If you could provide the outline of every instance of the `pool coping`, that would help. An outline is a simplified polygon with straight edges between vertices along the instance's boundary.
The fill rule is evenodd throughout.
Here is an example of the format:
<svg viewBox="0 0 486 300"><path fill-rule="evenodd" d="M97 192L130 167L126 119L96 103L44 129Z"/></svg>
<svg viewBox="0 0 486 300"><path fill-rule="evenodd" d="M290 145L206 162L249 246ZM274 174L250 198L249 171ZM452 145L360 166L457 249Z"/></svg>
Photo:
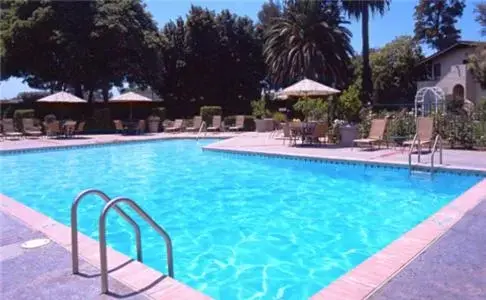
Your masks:
<svg viewBox="0 0 486 300"><path fill-rule="evenodd" d="M329 163L354 164L359 164L372 167L377 166L395 168L409 169L409 165L405 162L386 160L372 160L361 158L340 157L325 155L327 156L322 156L310 154L288 153L280 151L267 151L248 149L237 149L221 147L213 144L202 147L203 151L218 152L228 153L240 155L262 156L289 159L293 159ZM480 168L460 166L434 165L434 173L439 172L453 173L461 175L467 174L469 175L486 176L486 168ZM414 164L412 168L416 171L423 171L430 172L430 166L423 164Z"/></svg>
<svg viewBox="0 0 486 300"><path fill-rule="evenodd" d="M107 246L108 268L109 276L141 295L151 299L169 300L176 299L190 299L201 300L211 299L210 297L186 285L151 268L146 265L131 258ZM47 216L5 195L0 194L0 210L5 213L19 220L27 226L42 233L71 253L71 228L54 220ZM99 252L99 242L98 242L78 231L79 257L95 267L99 270L100 265Z"/></svg>
<svg viewBox="0 0 486 300"><path fill-rule="evenodd" d="M437 212L389 244L384 248L312 296L311 299L316 300L338 300L345 299L349 300L368 299L385 285L412 261L436 242L461 219L466 213L474 208L483 201L486 201L486 179L483 179Z"/></svg>

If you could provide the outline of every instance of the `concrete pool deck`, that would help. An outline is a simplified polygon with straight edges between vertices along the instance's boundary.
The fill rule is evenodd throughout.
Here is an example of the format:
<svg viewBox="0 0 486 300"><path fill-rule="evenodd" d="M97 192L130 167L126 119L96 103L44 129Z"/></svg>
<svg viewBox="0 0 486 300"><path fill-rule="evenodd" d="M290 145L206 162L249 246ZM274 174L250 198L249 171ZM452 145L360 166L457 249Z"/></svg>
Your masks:
<svg viewBox="0 0 486 300"><path fill-rule="evenodd" d="M452 246L451 253L456 253L462 249L452 242L447 242L447 235L460 225L459 221L470 211L474 214L476 209L486 196L486 178L451 203L379 252L313 296L313 299L364 299L371 296L386 300L388 295L399 295L408 288L401 285L405 284L420 289L420 282L415 282L414 277L403 275L405 279L401 279L400 275L406 273L422 256L424 261L433 261L437 254L430 256L435 246L441 241ZM206 150L239 152L282 156L293 156L335 160L346 160L371 163L399 165L408 166L408 152L401 149L384 149L373 151L363 151L358 149L338 148L330 146L317 148L303 147L291 147L282 144L282 140L270 137L268 133L222 133L209 135L205 137L228 138L205 147ZM0 142L0 152L40 148L63 147L174 138L196 138L195 134L157 134L144 136L126 136L114 135L88 136L73 140L47 139L8 141ZM444 165L440 167L446 170L467 170L477 173L486 174L486 152L451 150L446 149L444 153ZM37 212L24 213L30 209L11 199L7 200L0 194L3 210L24 220L32 217L32 213L41 215ZM207 298L203 295L181 284L177 283L180 288L170 290L171 299L186 299ZM142 281L146 284L148 279L138 279L135 273L127 271L120 282L137 291L141 286L133 287L129 281ZM86 247L92 265L99 265L96 256L98 243L91 239ZM122 255L123 259L109 259L109 263L115 261L121 264L126 257L109 248L115 257ZM436 276L442 272L438 269L429 276L427 280L437 278L436 282L443 280ZM67 227L58 223L57 228L67 236L69 231ZM423 167L429 166L430 155L423 155ZM59 242L65 249L69 244L70 240L65 237ZM480 295L483 291L474 286L470 288ZM55 237L62 235L55 230L51 230ZM431 299L417 294L417 299ZM479 269L479 276L486 273L484 269ZM139 271L139 275L156 271ZM486 265L486 260L478 256L482 261L482 266ZM475 239L468 239L466 243L473 243ZM386 294L390 289L396 294ZM468 272L456 274L467 276ZM461 266L466 268L467 260ZM83 256L83 246L79 248ZM446 291L437 290L439 294ZM438 249L443 250L444 244ZM6 209L4 203L9 203ZM455 281L459 284L465 281ZM445 239L439 240L443 235ZM86 237L79 240L90 239ZM394 284L392 288L386 289Z"/></svg>

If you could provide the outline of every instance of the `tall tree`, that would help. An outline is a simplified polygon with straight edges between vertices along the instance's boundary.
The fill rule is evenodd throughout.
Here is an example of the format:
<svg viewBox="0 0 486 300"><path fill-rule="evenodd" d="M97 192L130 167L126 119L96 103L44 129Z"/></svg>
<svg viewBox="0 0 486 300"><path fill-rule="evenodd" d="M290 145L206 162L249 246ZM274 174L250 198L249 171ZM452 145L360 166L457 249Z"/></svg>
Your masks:
<svg viewBox="0 0 486 300"><path fill-rule="evenodd" d="M484 36L486 36L486 1L483 1L476 4L475 12L476 14L476 20L480 25L482 27L481 30L481 34Z"/></svg>
<svg viewBox="0 0 486 300"><path fill-rule="evenodd" d="M258 14L259 26L260 24L262 31L266 31L276 18L280 17L282 12L280 2L277 0L278 1L268 0L270 1L263 3L261 9L258 13Z"/></svg>
<svg viewBox="0 0 486 300"><path fill-rule="evenodd" d="M262 42L251 19L233 14L226 9L218 13L199 7L195 6L190 9L186 19L180 18L165 25L162 31L164 46L163 56L165 68L163 79L155 88L163 97L167 108L172 117L187 116L198 113L201 105L221 105L227 114L246 113L250 112L250 103L258 94L259 81L263 78L265 69L262 57Z"/></svg>
<svg viewBox="0 0 486 300"><path fill-rule="evenodd" d="M391 0L343 0L342 3L344 9L350 17L353 17L361 21L362 37L362 59L363 67L362 65L361 95L362 103L367 104L370 100L373 92L372 73L369 61L370 50L369 47L369 23L370 15L376 14L383 15L390 4Z"/></svg>
<svg viewBox="0 0 486 300"><path fill-rule="evenodd" d="M459 40L461 36L461 30L455 27L458 20L462 15L465 7L465 0L438 0L434 1L426 0L422 0L416 5L414 14L415 22L415 26L414 33L417 40L426 44L439 51L448 48Z"/></svg>
<svg viewBox="0 0 486 300"><path fill-rule="evenodd" d="M305 77L316 80L341 85L347 80L347 67L353 54L353 50L350 43L351 33L346 27L342 26L346 22L340 18L337 7L326 1L313 1L295 0L286 2L283 16L276 19L265 34L264 57L269 72L273 80L278 84L286 84Z"/></svg>
<svg viewBox="0 0 486 300"><path fill-rule="evenodd" d="M468 67L471 72L476 80L480 84L483 89L486 89L486 47L479 44L476 48L475 52L468 57Z"/></svg>
<svg viewBox="0 0 486 300"><path fill-rule="evenodd" d="M370 62L373 74L373 82L374 90L373 99L375 103L386 104L401 104L406 103L413 99L417 89L415 84L423 73L418 64L424 57L420 45L410 36L401 36L388 43L382 48L375 51L370 55Z"/></svg>
<svg viewBox="0 0 486 300"><path fill-rule="evenodd" d="M141 0L83 1L72 2L64 1L8 1L2 1L2 18L0 22L2 50L0 54L2 81L12 76L24 78L31 87L57 89L72 88L79 97L83 97L85 91L92 95L95 90L101 89L107 100L108 90L114 85L121 85L125 81L133 81L143 85L157 81L158 74L162 68L160 64L160 50L161 40L151 15L147 13Z"/></svg>

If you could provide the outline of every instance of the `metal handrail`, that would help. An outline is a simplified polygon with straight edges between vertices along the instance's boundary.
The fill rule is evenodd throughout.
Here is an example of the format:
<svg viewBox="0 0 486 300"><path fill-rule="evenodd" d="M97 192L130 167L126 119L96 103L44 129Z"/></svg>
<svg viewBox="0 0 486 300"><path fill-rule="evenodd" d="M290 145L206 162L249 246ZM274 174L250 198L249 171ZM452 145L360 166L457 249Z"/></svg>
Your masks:
<svg viewBox="0 0 486 300"><path fill-rule="evenodd" d="M416 133L415 135L411 145L409 149L408 157L409 165L409 171L411 171L412 167L412 154L415 143L417 140L418 136Z"/></svg>
<svg viewBox="0 0 486 300"><path fill-rule="evenodd" d="M71 207L71 234L72 264L73 274L79 274L79 265L78 242L77 217L77 209L80 202L86 195L90 194L94 194L99 196L103 200L107 203L109 203L111 199L103 192L99 190L95 189L88 189L78 194L74 200ZM137 257L138 261L142 262L141 237L141 233L140 228L137 223L120 208L116 205L114 208L116 212L132 225L134 229L136 237Z"/></svg>
<svg viewBox="0 0 486 300"><path fill-rule="evenodd" d="M203 129L204 128L208 127L207 126L205 121L202 121L202 122L198 131L196 138L196 140L198 140ZM207 134L207 131L206 132Z"/></svg>
<svg viewBox="0 0 486 300"><path fill-rule="evenodd" d="M106 243L106 218L109 211L112 207L116 208L116 205L120 202L127 203L133 209L163 237L166 243L168 271L170 277L174 277L173 265L172 242L167 232L161 227L138 205L131 199L123 197L117 197L108 202L103 209L99 219L99 234L100 256L101 281L102 291L103 294L108 292L108 279Z"/></svg>
<svg viewBox="0 0 486 300"><path fill-rule="evenodd" d="M431 172L433 172L434 166L434 159L437 148L437 144L439 144L439 163L442 164L443 162L443 152L442 139L440 135L438 133L436 136L432 150L431 159Z"/></svg>

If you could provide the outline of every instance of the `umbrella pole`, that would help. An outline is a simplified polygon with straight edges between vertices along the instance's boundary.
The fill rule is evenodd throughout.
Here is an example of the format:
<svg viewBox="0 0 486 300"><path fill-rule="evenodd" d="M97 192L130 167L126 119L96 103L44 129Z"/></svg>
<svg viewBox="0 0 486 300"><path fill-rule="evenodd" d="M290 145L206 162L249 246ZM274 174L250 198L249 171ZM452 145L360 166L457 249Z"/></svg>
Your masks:
<svg viewBox="0 0 486 300"><path fill-rule="evenodd" d="M132 120L132 102L130 102L130 115L129 118L131 122Z"/></svg>

